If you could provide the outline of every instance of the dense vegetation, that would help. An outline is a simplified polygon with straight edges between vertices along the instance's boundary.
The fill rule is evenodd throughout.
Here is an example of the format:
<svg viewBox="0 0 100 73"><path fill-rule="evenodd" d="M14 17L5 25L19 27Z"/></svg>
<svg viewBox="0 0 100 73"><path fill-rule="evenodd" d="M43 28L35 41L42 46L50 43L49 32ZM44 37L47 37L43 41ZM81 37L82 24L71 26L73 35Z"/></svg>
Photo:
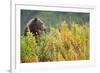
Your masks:
<svg viewBox="0 0 100 73"><path fill-rule="evenodd" d="M82 25L74 23L71 23L70 27L64 20L63 23L62 21L60 25L59 23L59 28L52 27L51 25L50 30L48 33L45 33L39 36L32 36L34 35L30 32L27 33L27 36L21 36L21 62L24 63L29 62L27 63L32 62L42 62L47 61L45 62L50 61L66 61L71 60L69 61L76 60L88 60L89 58L89 49L90 51L89 42L89 25L86 23Z"/></svg>

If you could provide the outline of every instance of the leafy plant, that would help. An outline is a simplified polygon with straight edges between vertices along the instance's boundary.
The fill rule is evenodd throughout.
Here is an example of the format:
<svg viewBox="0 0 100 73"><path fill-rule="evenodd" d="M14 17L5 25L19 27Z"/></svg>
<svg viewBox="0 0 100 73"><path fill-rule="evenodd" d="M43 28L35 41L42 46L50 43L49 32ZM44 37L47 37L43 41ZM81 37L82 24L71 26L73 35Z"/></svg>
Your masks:
<svg viewBox="0 0 100 73"><path fill-rule="evenodd" d="M76 60L88 60L89 58L89 53L90 49L89 44L89 26L86 24L82 25L76 24L74 23L70 25L70 29L69 26L65 21L61 23L59 28L50 27L50 32L46 33L48 34L43 34L39 36L33 36L31 32L29 32L28 31L27 36L21 36L21 61L22 63L27 62L36 62L53 61L59 61Z"/></svg>
<svg viewBox="0 0 100 73"><path fill-rule="evenodd" d="M21 36L21 60L22 62L37 61L37 59L35 59L36 58L37 58L35 50L36 49L36 39L35 39L35 36L33 36L33 34L29 32L27 33L27 36ZM34 58L34 59L33 58ZM32 60L31 60L32 59Z"/></svg>

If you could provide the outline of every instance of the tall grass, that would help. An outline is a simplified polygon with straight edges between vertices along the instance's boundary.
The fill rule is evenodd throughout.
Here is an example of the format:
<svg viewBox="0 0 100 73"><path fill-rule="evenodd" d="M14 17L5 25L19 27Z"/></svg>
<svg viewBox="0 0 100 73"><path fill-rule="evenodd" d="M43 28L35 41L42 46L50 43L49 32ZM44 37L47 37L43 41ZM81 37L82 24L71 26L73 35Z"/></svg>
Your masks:
<svg viewBox="0 0 100 73"><path fill-rule="evenodd" d="M69 26L67 23L64 22L63 21L58 29L53 27L50 27L50 32L46 33L48 34L43 34L38 37L33 36L31 32L29 32L28 31L27 36L21 36L21 61L22 63L31 62L36 62L53 61L66 61L71 60L69 61L74 60L88 60L89 58L89 49L90 51L89 42L89 26L86 24L83 25L75 24L74 23Z"/></svg>

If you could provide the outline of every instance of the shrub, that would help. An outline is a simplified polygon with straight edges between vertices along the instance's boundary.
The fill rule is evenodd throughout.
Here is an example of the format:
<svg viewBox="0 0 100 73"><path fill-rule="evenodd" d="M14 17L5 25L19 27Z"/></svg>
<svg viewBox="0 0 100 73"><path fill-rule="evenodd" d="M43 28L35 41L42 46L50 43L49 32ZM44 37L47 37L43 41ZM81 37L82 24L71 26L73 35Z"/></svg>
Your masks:
<svg viewBox="0 0 100 73"><path fill-rule="evenodd" d="M21 60L22 62L31 62L31 61L37 61L37 59L33 59L33 58L37 58L35 50L36 49L36 40L32 33L29 32L27 33L27 36L21 36ZM32 58L32 57L34 57ZM32 59L32 60L31 59Z"/></svg>
<svg viewBox="0 0 100 73"><path fill-rule="evenodd" d="M28 32L27 35L28 36L21 36L21 60L22 64L24 62L36 62L41 61L39 62L48 61L59 61L76 60L88 60L89 58L89 47L90 49L89 44L89 26L87 24L81 25L72 23L74 24L70 25L70 28L69 28L67 23L63 22L62 22L59 28L50 27L50 32L46 33L48 34L43 34L39 36L33 36L32 33Z"/></svg>

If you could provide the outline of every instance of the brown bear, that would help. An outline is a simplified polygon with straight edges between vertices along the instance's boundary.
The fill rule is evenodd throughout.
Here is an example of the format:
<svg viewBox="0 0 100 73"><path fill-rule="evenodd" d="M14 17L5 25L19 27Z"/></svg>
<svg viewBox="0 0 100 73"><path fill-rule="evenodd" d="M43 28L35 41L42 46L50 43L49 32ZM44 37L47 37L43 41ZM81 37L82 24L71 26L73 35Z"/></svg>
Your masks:
<svg viewBox="0 0 100 73"><path fill-rule="evenodd" d="M26 26L24 32L24 36L28 35L27 34L27 32L33 32L31 33L35 36L43 34L45 31L46 33L46 27L44 25L43 21L36 17L34 18L33 18L30 20L29 21Z"/></svg>

